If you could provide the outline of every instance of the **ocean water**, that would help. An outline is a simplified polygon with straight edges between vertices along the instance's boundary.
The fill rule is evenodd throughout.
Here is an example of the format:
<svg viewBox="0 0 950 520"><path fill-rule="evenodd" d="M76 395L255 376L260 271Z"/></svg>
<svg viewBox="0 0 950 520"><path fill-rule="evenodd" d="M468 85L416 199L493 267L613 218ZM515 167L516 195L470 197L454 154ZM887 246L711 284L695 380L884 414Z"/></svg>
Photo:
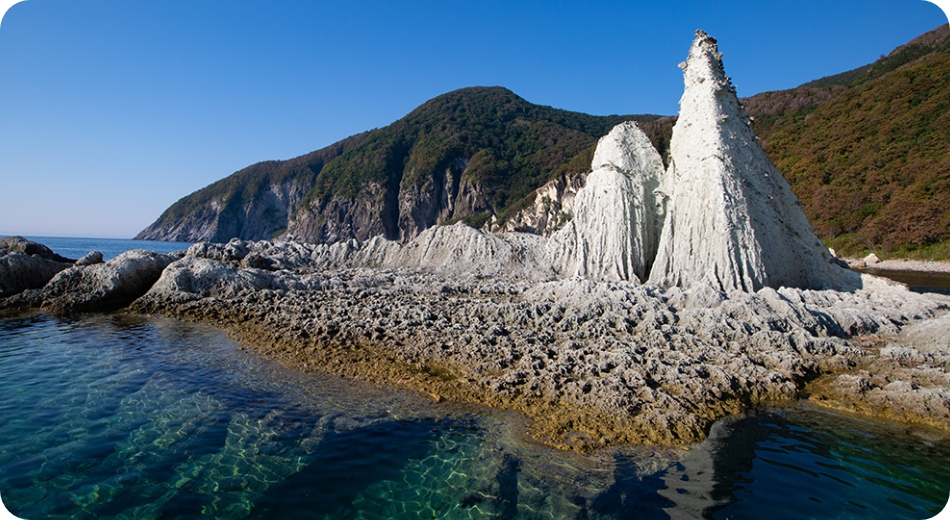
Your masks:
<svg viewBox="0 0 950 520"><path fill-rule="evenodd" d="M710 439L689 451L623 447L586 456L547 449L519 436L523 425L516 415L441 403L413 393L295 371L255 356L211 326L118 314L65 318L34 314L0 320L0 498L8 510L22 518L556 518L616 519L637 518L930 518L944 507L950 494L950 444L934 434L876 424L798 406L765 410L716 423Z"/></svg>
<svg viewBox="0 0 950 520"><path fill-rule="evenodd" d="M186 250L192 243L181 242L143 241L139 240L119 239L87 238L26 236L25 238L45 245L61 256L75 260L80 258L92 251L100 251L103 255L104 260L107 261L126 251L137 249L144 249L164 253L181 250Z"/></svg>

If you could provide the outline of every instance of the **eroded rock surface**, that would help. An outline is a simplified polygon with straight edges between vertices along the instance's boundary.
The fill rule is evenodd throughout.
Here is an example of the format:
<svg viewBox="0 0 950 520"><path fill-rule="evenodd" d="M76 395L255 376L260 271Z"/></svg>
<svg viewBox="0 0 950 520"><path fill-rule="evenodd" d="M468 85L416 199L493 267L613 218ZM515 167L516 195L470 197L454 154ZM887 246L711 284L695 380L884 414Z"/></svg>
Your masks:
<svg viewBox="0 0 950 520"><path fill-rule="evenodd" d="M592 163L593 170L587 177L585 186L577 192L574 204L574 217L565 228L552 235L550 247L555 268L562 274L604 281L640 281L645 280L653 263L663 221L662 205L658 205L654 194L665 174L661 158L645 134L637 128L636 123L628 122L619 125L599 141Z"/></svg>
<svg viewBox="0 0 950 520"><path fill-rule="evenodd" d="M418 214L417 236L405 243L379 237L319 245L234 239L225 244L199 243L178 257L134 250L111 261L67 268L42 287L0 301L0 308L37 307L66 311L114 309L131 304L131 310L205 321L221 326L259 352L300 367L417 389L433 396L518 411L534 420L531 433L543 442L566 449L620 442L680 444L701 440L714 420L764 401L809 398L830 407L950 431L950 297L912 293L903 285L842 269L812 233L791 190L763 153L723 71L715 40L699 32L685 67L686 87L673 137L671 170L664 172L658 153L634 124L620 125L599 142L586 184L575 193L572 222L548 238L527 233L486 233L461 224L421 229L433 211ZM349 237L346 217L323 229ZM442 192L456 190L448 176Z"/></svg>
<svg viewBox="0 0 950 520"><path fill-rule="evenodd" d="M852 388L864 389L870 404L878 393L888 396L878 410L903 410L901 420L950 429L947 405L946 359L950 359L950 345L929 346L927 350L878 350L864 338L890 338L896 346L903 336L929 323L943 323L950 312L950 299L916 294L865 275L863 289L850 292L763 288L753 293L698 284L688 289L645 286L632 282L606 283L574 277L544 281L439 271L437 261L427 270L401 268L261 269L188 255L168 267L153 289L133 304L134 310L218 323L260 351L294 365L413 388L444 398L516 410L534 419L533 434L541 440L563 448L618 442L684 443L700 440L715 419L761 401L798 399L813 379L863 376L872 385L824 385L816 395L823 402L840 404L853 398ZM940 363L941 380L921 372L905 377L911 386L883 384L876 394L872 374L893 378L900 362ZM287 249L281 244L253 243L246 258L263 251ZM869 403L863 413L878 414Z"/></svg>
<svg viewBox="0 0 950 520"><path fill-rule="evenodd" d="M749 118L739 103L733 86L725 74L716 40L698 30L684 68L685 89L680 104L680 113L672 134L670 171L662 191L669 194L669 216L650 278L651 283L688 286L695 282L705 282L726 291L734 289L756 291L764 287L836 288L851 289L860 281L855 275L839 267L830 253L815 236L791 188L766 155L755 135Z"/></svg>

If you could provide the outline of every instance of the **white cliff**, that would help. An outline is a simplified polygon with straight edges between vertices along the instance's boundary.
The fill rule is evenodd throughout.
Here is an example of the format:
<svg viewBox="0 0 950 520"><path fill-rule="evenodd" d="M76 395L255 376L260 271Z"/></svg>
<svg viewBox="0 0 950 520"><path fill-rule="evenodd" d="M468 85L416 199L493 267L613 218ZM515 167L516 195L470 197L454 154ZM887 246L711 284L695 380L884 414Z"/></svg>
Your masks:
<svg viewBox="0 0 950 520"><path fill-rule="evenodd" d="M815 236L792 189L766 156L754 133L749 118L739 103L733 86L725 74L716 40L698 30L688 58L684 65L685 90L680 102L680 113L672 135L670 172L661 191L669 194L669 216L650 278L650 283L688 287L695 282L705 282L722 290L756 291L764 287L837 288L856 282L856 278L833 263L833 257Z"/></svg>
<svg viewBox="0 0 950 520"><path fill-rule="evenodd" d="M618 125L599 141L585 186L577 192L574 203L574 216L570 223L553 235L548 246L556 270L564 275L584 277L600 281L642 281L646 279L655 256L663 218L662 205L657 204L654 192L659 186L664 175L662 159L645 134L632 121Z"/></svg>

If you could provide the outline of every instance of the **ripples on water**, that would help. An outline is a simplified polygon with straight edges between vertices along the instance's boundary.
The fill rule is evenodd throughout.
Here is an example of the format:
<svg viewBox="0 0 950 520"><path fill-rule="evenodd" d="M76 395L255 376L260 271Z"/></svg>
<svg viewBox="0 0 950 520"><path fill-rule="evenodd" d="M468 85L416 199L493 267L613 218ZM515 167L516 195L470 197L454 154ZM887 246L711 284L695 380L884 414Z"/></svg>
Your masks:
<svg viewBox="0 0 950 520"><path fill-rule="evenodd" d="M587 456L557 452L520 440L514 416L434 404L414 394L284 369L241 350L215 328L172 321L107 315L73 320L37 315L0 321L0 495L8 510L23 518L185 518L206 515L219 518L672 518L699 516L722 518L929 518L947 503L950 475L944 466L950 452L944 440L918 438L897 430L803 409L765 412L718 424L710 441L687 453L628 448Z"/></svg>

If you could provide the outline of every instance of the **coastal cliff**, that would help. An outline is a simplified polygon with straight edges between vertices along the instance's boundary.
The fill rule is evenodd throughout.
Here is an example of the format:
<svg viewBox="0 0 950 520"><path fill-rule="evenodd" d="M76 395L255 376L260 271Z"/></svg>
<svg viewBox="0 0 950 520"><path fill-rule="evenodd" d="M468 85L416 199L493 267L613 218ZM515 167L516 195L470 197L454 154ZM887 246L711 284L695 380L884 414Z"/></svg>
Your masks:
<svg viewBox="0 0 950 520"><path fill-rule="evenodd" d="M277 239L324 243L382 236L407 242L429 227L462 220L475 227L495 231L517 231L549 236L573 218L573 197L588 175L595 142L621 121L637 121L665 162L669 161L671 131L675 116L590 116L531 104L503 88L479 88L457 90L433 99L390 126L354 136L296 159L257 163L178 201L135 238L158 240L210 241ZM950 26L945 25L908 42L874 63L786 90L766 92L740 100L764 149L802 203L802 209L821 240L844 256L866 256L869 252L932 259L950 258L950 224L944 212L950 203L950 153L948 127L950 86L943 80L950 69Z"/></svg>

